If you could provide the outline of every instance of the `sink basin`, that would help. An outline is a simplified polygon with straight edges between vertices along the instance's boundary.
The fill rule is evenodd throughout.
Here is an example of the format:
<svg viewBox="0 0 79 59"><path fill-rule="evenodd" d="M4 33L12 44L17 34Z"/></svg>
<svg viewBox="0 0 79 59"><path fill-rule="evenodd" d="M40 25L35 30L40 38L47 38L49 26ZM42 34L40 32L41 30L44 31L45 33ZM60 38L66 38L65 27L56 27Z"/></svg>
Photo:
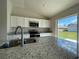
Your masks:
<svg viewBox="0 0 79 59"><path fill-rule="evenodd" d="M0 48L1 49L14 47L21 45L21 40L19 38L18 40L14 39L16 40L11 40L9 41L9 45L6 43L3 44ZM37 41L34 39L24 39L24 44L35 43Z"/></svg>
<svg viewBox="0 0 79 59"><path fill-rule="evenodd" d="M24 44L35 43L36 41L36 39L24 39Z"/></svg>

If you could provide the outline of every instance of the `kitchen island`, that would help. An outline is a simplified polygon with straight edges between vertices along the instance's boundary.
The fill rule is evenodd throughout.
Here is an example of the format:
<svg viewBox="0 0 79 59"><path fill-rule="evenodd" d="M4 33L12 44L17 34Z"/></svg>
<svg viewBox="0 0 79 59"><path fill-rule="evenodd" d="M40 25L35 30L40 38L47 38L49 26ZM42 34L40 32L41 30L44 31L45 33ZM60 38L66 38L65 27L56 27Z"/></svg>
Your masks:
<svg viewBox="0 0 79 59"><path fill-rule="evenodd" d="M2 49L0 49L0 59L53 59L51 58L58 59L62 57L58 57L58 55L54 49L52 48L50 44L51 44L52 38L53 37L48 36L50 37L42 37L38 40L40 41L36 43L25 44L24 47L18 46L10 48ZM42 40L43 40L43 41L42 42ZM46 41L45 42L45 40L46 40Z"/></svg>
<svg viewBox="0 0 79 59"><path fill-rule="evenodd" d="M65 52L67 52L60 48L57 48L56 46L54 46L52 42L54 41L53 37L52 36L47 36L47 37L39 37L39 38L37 38L37 42L36 43L29 43L29 44L25 44L24 47L21 47L20 45L15 47L11 47L11 48L0 49L0 59L73 59L73 56L72 57L68 55ZM62 53L60 54L60 52ZM61 50L61 51L60 50ZM64 53L63 52L64 52Z"/></svg>

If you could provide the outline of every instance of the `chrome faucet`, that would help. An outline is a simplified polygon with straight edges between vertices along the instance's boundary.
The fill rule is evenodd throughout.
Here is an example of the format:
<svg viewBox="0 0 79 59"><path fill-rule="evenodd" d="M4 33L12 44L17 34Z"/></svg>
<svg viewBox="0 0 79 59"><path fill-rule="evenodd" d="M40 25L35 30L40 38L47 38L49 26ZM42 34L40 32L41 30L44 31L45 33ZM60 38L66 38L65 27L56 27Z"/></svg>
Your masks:
<svg viewBox="0 0 79 59"><path fill-rule="evenodd" d="M21 45L23 48L24 44L23 33L23 28L21 26L17 26L15 32L15 34L17 34L17 30L20 29L21 31Z"/></svg>

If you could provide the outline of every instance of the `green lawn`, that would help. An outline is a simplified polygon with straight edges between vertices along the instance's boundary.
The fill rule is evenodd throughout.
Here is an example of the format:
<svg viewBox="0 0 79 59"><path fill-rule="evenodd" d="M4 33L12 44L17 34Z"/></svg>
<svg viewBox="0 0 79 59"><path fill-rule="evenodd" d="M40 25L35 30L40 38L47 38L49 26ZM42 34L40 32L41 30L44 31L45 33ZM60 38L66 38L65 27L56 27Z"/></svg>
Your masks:
<svg viewBox="0 0 79 59"><path fill-rule="evenodd" d="M75 40L77 39L77 33L75 32L59 32L58 35L58 37L62 39L69 38Z"/></svg>

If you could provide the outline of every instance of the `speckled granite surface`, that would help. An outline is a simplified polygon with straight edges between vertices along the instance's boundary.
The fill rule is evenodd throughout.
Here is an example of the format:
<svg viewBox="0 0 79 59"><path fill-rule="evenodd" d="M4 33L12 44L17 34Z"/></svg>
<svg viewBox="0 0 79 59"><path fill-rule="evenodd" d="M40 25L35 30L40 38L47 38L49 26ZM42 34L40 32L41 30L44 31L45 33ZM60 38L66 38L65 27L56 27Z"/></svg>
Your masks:
<svg viewBox="0 0 79 59"><path fill-rule="evenodd" d="M0 59L50 59L55 58L53 59L58 59L54 50L52 54L51 52L52 52L50 48L51 47L46 47L49 45L45 45L41 43L43 45L35 44L37 43L33 44L28 44L24 47L23 48L19 46L17 47L11 48L4 50L1 51L2 53L0 53ZM5 53L3 53L3 52L4 52Z"/></svg>
<svg viewBox="0 0 79 59"><path fill-rule="evenodd" d="M46 41L45 42L41 42L41 41L37 43L26 44L24 47L19 47L21 46L15 47L4 49L0 49L0 59L68 59L67 55L65 54L62 58L62 56L58 54L58 52L56 48L55 49L53 48L51 43L53 42L50 40L53 40L49 37L45 38L45 39ZM44 39L44 38L41 38L41 40ZM43 40L43 41L44 41L44 40Z"/></svg>

